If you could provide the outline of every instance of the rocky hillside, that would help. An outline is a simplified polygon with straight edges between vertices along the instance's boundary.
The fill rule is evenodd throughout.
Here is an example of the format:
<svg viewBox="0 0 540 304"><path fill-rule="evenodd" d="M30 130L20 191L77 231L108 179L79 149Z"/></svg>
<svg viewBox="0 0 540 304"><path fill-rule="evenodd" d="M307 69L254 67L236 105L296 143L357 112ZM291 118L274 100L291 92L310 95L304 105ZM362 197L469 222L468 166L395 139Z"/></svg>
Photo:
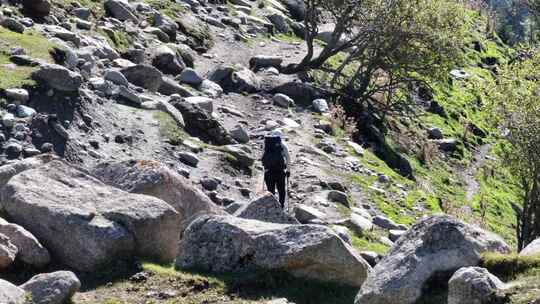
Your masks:
<svg viewBox="0 0 540 304"><path fill-rule="evenodd" d="M452 71L448 82L427 81L429 86L415 88L414 117L390 117L386 134L358 129L352 137L342 124L344 117L323 88L325 75L319 72L299 75L281 74L282 66L302 60L307 48L303 42L305 6L298 0L227 1L174 0L3 0L0 9L0 143L0 303L74 303L78 304L185 303L353 303L357 304L438 303L537 303L540 298L540 247L538 241L515 255L515 207L519 200L512 176L502 167L498 152L504 147L483 106L483 86L496 81L498 67L517 55L494 35L485 33L485 20L473 11L463 18L471 27L461 66ZM285 211L263 185L262 150L265 133L282 128L293 162ZM319 45L323 45L327 32L321 29ZM339 64L338 55L326 64Z"/></svg>

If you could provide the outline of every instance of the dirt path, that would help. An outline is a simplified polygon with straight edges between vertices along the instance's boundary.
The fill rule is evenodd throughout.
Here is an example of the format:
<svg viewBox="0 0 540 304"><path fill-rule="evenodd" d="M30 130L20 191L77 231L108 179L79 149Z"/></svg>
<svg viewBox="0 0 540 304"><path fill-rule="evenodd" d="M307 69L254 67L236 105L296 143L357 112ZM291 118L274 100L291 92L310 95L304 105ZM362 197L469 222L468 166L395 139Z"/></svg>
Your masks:
<svg viewBox="0 0 540 304"><path fill-rule="evenodd" d="M480 190L480 185L476 179L476 175L478 171L483 165L487 159L491 148L491 144L484 144L477 149L474 153L473 158L473 162L466 169L462 174L462 177L466 184L465 186L466 194L466 201L471 202L474 197Z"/></svg>

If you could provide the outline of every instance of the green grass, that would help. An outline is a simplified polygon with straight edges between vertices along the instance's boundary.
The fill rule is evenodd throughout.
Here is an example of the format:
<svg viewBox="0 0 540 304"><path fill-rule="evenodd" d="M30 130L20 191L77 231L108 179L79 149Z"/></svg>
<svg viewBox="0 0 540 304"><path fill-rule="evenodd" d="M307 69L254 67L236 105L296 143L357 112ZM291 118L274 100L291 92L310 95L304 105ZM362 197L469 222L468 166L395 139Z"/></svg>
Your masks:
<svg viewBox="0 0 540 304"><path fill-rule="evenodd" d="M133 38L129 36L126 32L122 31L107 30L107 31L101 29L97 31L104 36L112 46L113 46L119 51L125 51L130 48L132 44Z"/></svg>
<svg viewBox="0 0 540 304"><path fill-rule="evenodd" d="M353 247L360 251L372 251L382 255L386 254L389 249L389 247L379 241L379 236L374 232L369 232L362 235L364 236L354 235L351 236L352 242Z"/></svg>
<svg viewBox="0 0 540 304"><path fill-rule="evenodd" d="M188 138L189 136L176 122L169 114L162 111L155 111L153 115L154 119L158 120L160 134L165 138L172 144L178 144L182 142L182 140Z"/></svg>
<svg viewBox="0 0 540 304"><path fill-rule="evenodd" d="M481 266L486 268L492 273L504 280L512 280L517 278L522 275L525 275L536 269L536 270L540 270L540 255L534 256L520 256L517 254L508 254L489 253L482 255Z"/></svg>
<svg viewBox="0 0 540 304"><path fill-rule="evenodd" d="M295 278L283 273L263 272L258 272L234 274L229 273L225 274L213 274L201 272L195 272L176 270L171 266L163 266L147 263L143 263L143 269L162 277L182 282L208 282L209 289L206 293L217 295L234 295L235 301L226 303L249 303L269 300L273 298L286 298L297 304L318 303L339 304L352 303L355 296L358 291L357 288L342 286L330 283L325 283ZM173 300L167 303L185 303Z"/></svg>
<svg viewBox="0 0 540 304"><path fill-rule="evenodd" d="M30 67L16 66L10 62L8 52L11 48L20 47L26 51L26 54L34 58L41 59L52 62L52 58L48 52L55 46L46 39L46 38L35 32L27 30L24 34L12 32L4 28L0 28L0 45L1 49L0 54L0 73L3 77L0 77L0 89L4 89L29 85L33 85L34 81L30 77L31 73L35 70L35 67Z"/></svg>

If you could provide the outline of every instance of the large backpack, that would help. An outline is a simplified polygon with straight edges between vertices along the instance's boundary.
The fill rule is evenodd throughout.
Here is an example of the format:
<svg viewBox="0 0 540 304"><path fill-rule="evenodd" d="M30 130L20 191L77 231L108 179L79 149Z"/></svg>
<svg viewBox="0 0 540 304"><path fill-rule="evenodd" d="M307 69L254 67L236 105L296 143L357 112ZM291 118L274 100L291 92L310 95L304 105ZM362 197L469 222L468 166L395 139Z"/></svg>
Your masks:
<svg viewBox="0 0 540 304"><path fill-rule="evenodd" d="M283 153L283 149L280 137L265 137L265 141L264 152L262 160L263 165L265 170L274 171L285 171L286 167L286 162Z"/></svg>

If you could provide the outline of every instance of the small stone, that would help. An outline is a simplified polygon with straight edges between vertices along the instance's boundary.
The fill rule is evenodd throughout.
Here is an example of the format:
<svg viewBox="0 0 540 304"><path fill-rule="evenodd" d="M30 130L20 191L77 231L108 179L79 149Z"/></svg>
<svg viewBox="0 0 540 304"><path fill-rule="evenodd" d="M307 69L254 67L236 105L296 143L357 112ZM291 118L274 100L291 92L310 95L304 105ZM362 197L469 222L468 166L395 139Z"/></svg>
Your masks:
<svg viewBox="0 0 540 304"><path fill-rule="evenodd" d="M399 228L397 224L395 222L388 218L384 216L378 215L373 218L373 224L374 224L384 229L395 230L396 230Z"/></svg>
<svg viewBox="0 0 540 304"><path fill-rule="evenodd" d="M178 152L178 157L180 160L181 161L186 164L193 167L197 167L199 161L198 157L194 154L189 152L180 152L179 154Z"/></svg>
<svg viewBox="0 0 540 304"><path fill-rule="evenodd" d="M13 127L15 122L15 117L13 114L9 113L5 113L2 117L2 125L3 123L4 127L9 128Z"/></svg>
<svg viewBox="0 0 540 304"><path fill-rule="evenodd" d="M280 107L287 108L295 105L294 101L288 96L284 94L278 93L279 94L275 94L272 99L273 99L274 104Z"/></svg>
<svg viewBox="0 0 540 304"><path fill-rule="evenodd" d="M16 113L19 118L24 118L32 116L36 114L37 113L36 110L30 107L23 105L18 105L16 109Z"/></svg>
<svg viewBox="0 0 540 304"><path fill-rule="evenodd" d="M230 133L233 138L234 139L240 143L248 143L250 139L248 132L240 125L236 125L230 132Z"/></svg>
<svg viewBox="0 0 540 304"><path fill-rule="evenodd" d="M431 139L443 139L443 135L442 131L438 128L437 127L433 127L433 128L428 129L428 138Z"/></svg>
<svg viewBox="0 0 540 304"><path fill-rule="evenodd" d="M51 143L44 143L41 147L40 149L42 153L45 153L52 152L54 148L54 145Z"/></svg>
<svg viewBox="0 0 540 304"><path fill-rule="evenodd" d="M199 86L203 81L204 80L194 69L190 68L185 68L180 74L178 77L178 80L183 83L189 84L195 86Z"/></svg>
<svg viewBox="0 0 540 304"><path fill-rule="evenodd" d="M10 100L16 103L16 104L25 103L29 100L29 93L27 90L23 89L15 88L11 88L13 89L7 89L6 88L5 93L9 100Z"/></svg>
<svg viewBox="0 0 540 304"><path fill-rule="evenodd" d="M315 112L320 113L325 113L329 112L329 107L327 101L324 99L316 99L312 101L312 106Z"/></svg>
<svg viewBox="0 0 540 304"><path fill-rule="evenodd" d="M6 18L1 21L1 25L6 28L14 32L21 33L23 33L25 29L25 26L15 19L13 18Z"/></svg>
<svg viewBox="0 0 540 304"><path fill-rule="evenodd" d="M221 184L221 180L220 180L216 178L205 178L201 180L201 184L204 189L208 191L213 191L217 190L218 186Z"/></svg>

